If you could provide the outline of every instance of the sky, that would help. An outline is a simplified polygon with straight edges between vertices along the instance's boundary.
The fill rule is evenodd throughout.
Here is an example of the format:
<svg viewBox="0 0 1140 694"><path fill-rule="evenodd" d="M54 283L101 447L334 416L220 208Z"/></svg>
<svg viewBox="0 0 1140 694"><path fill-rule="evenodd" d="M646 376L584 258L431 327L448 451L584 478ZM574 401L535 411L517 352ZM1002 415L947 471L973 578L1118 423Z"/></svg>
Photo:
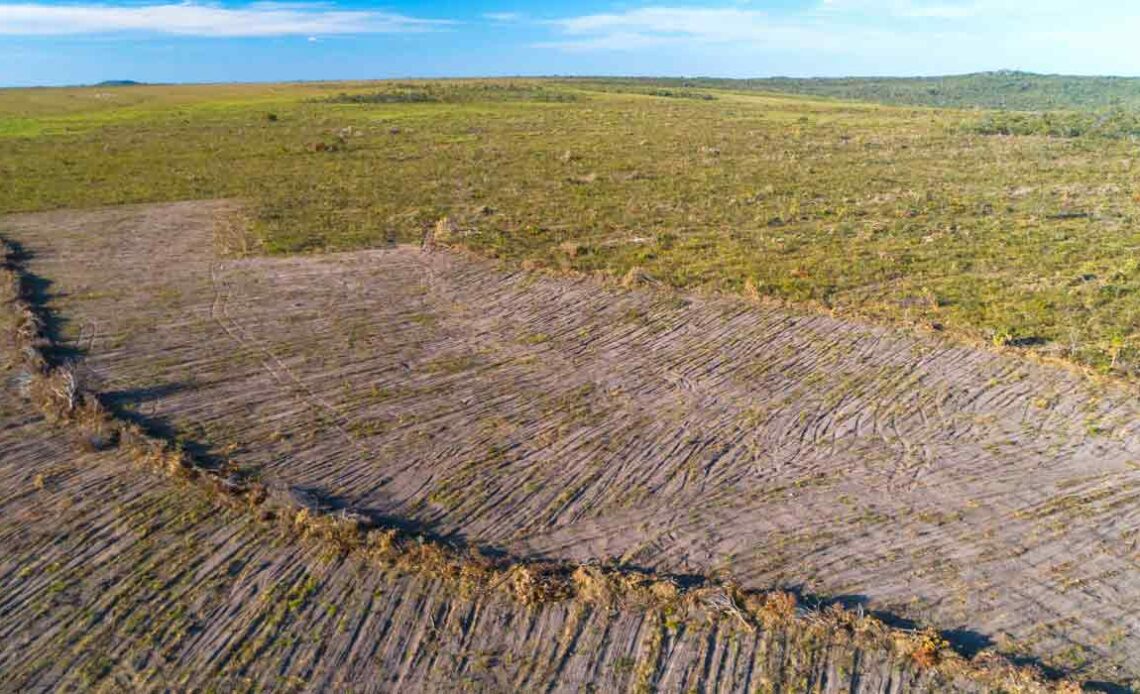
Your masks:
<svg viewBox="0 0 1140 694"><path fill-rule="evenodd" d="M82 84L114 79L154 82L203 82L523 75L650 75L738 77L884 75L935 75L1006 69L1051 73L1140 75L1140 7L1132 0L718 0L708 2L607 0L487 1L397 0L381 3L352 0L285 2L207 2L196 0L0 1L0 86Z"/></svg>

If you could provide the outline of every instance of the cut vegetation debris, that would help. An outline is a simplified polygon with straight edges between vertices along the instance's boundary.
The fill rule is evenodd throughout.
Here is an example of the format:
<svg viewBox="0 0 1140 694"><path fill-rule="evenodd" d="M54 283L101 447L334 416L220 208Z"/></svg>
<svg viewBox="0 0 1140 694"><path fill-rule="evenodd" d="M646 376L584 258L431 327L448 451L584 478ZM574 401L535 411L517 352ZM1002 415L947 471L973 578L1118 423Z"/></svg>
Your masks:
<svg viewBox="0 0 1140 694"><path fill-rule="evenodd" d="M5 369L42 416L24 412L10 390L0 393L7 424L0 442L12 455L0 469L0 477L14 493L0 500L5 553L0 570L9 600L24 600L0 617L0 633L15 634L0 651L4 682L17 688L220 686L356 687L401 667L386 685L431 687L460 678L471 686L620 687L641 691L687 688L888 692L904 685L907 691L1080 691L1074 683L1049 684L1034 668L1014 665L991 651L966 660L936 631L899 630L836 605L821 611L804 610L792 594L744 592L730 584L659 577L627 569L495 559L381 526L360 513L325 511L307 500L202 464L175 443L155 437L106 411L96 394L80 387L74 366L49 364L48 317L33 305L32 283L17 247L0 243ZM131 511L118 502L115 523L163 537L177 549L161 556L153 542L135 541L136 532L70 548L67 564L52 560L54 550L77 543L72 528L106 522L92 495L130 500ZM143 481L112 462L117 455L156 468L183 482L196 482L208 494L174 499L175 491L121 494ZM111 575L124 592L115 602L116 620L99 619L93 605L70 627L65 619L76 595L89 594ZM389 646L376 663L362 663L356 645L371 615L395 609L409 600L420 604L370 641L373 648ZM226 602L203 601L201 579L187 570L220 560L230 568L208 588L231 599L225 617L201 621ZM60 466L68 448L51 424L113 452ZM320 648L297 661L293 633L321 633ZM526 638L536 625L564 634L553 648ZM261 551L249 549L275 529L286 532L288 544ZM58 660L60 644L77 637L86 645L67 661ZM694 666L718 652L736 661L711 671ZM236 526L225 544L190 540ZM389 648L394 642L429 656L407 668L406 652ZM248 587L270 576L274 586L251 601ZM509 664L513 660L561 662L538 670ZM203 653L199 636L204 632L225 641ZM225 638L241 627L251 630L240 643ZM348 607L335 630L328 632L332 618ZM258 526L234 514L245 507ZM316 544L319 561L303 548L306 542ZM348 620L358 625L352 638L345 638ZM161 617L144 612L157 602ZM575 668L568 659L586 656ZM441 658L456 650L465 657ZM495 659L477 665L486 653Z"/></svg>
<svg viewBox="0 0 1140 694"><path fill-rule="evenodd" d="M733 580L746 592L795 587L817 594L845 595L857 586L871 607L952 631L967 623L982 641L1013 655L1036 657L1056 671L1119 680L1132 675L1137 654L1127 641L1099 637L1123 626L1103 597L1134 590L1117 547L1130 530L1112 511L1130 494L1133 405L1123 394L1089 392L1079 377L997 356L824 318L759 309L741 300L708 298L501 270L486 261L411 247L298 259L224 259L211 253L215 217L232 214L231 204L182 204L8 217L3 226L29 251L28 271L52 282L51 307L62 322L61 347L84 352L82 364L117 416L172 436L205 467L241 473L268 509L285 502L273 523L399 567L434 565L433 575L516 588L540 601L582 594L583 588L560 561L613 563L665 575L716 574ZM470 563L408 545L387 521L406 531L525 558L525 573L487 558ZM612 575L631 578L654 601L658 591L626 568ZM1048 559L1084 552L1086 562L1066 567ZM1071 625L1063 632L1039 629L1056 619ZM1012 589L1028 582L1040 589L1031 596Z"/></svg>

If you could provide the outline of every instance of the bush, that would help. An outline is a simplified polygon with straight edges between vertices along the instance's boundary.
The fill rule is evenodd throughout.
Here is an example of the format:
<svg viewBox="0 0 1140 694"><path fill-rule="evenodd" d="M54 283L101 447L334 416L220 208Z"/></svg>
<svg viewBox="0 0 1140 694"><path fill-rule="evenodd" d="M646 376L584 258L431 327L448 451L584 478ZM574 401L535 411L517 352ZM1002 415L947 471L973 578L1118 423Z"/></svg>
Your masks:
<svg viewBox="0 0 1140 694"><path fill-rule="evenodd" d="M562 90L548 88L542 85L527 83L467 82L439 82L441 83L393 84L380 91L364 93L342 93L319 101L325 103L348 104L445 103L463 103L487 101L573 102L578 98L575 94Z"/></svg>
<svg viewBox="0 0 1140 694"><path fill-rule="evenodd" d="M1100 113L1070 112L993 112L966 127L969 131L985 135L1025 136L1031 135L1064 138L1094 137L1112 139L1134 139L1140 136L1140 115L1132 111L1114 110Z"/></svg>

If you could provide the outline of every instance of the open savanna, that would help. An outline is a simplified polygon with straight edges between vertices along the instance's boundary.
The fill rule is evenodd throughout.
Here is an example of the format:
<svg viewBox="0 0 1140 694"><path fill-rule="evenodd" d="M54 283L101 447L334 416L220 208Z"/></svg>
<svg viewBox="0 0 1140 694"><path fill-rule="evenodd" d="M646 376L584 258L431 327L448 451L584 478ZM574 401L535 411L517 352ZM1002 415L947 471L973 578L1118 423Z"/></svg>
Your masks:
<svg viewBox="0 0 1140 694"><path fill-rule="evenodd" d="M252 237L265 253L374 247L391 240L417 240L443 217L450 217L450 243L532 266L649 278L674 287L722 289L897 324L944 330L966 340L1036 352L1128 378L1140 370L1140 264L1135 257L1140 193L1134 174L1135 145L1129 139L1070 129L1003 127L1009 114L863 104L722 88L645 82L519 80L108 87L0 91L0 212L11 212L138 202L227 197L246 199ZM1079 114L1038 114L1038 122L1079 118ZM1039 132L1054 134L996 135L986 133Z"/></svg>

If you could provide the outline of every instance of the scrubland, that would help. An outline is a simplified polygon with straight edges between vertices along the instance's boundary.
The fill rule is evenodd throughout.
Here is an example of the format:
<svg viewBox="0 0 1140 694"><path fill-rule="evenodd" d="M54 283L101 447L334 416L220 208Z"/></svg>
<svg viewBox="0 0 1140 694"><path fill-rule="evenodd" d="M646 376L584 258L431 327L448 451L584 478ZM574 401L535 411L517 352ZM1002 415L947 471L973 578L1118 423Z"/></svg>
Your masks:
<svg viewBox="0 0 1140 694"><path fill-rule="evenodd" d="M452 243L531 265L623 276L635 267L668 286L744 293L880 321L944 330L974 343L1014 347L1128 379L1137 369L1137 273L1133 224L1139 207L1131 139L1031 124L1046 117L882 106L736 90L611 83L510 81L502 82L327 84L99 88L0 91L0 211L14 211L181 199L239 197L250 201L253 230L264 253L288 253L372 247L392 239L415 240L446 215L459 231ZM1087 117L1063 112L1049 123Z"/></svg>

